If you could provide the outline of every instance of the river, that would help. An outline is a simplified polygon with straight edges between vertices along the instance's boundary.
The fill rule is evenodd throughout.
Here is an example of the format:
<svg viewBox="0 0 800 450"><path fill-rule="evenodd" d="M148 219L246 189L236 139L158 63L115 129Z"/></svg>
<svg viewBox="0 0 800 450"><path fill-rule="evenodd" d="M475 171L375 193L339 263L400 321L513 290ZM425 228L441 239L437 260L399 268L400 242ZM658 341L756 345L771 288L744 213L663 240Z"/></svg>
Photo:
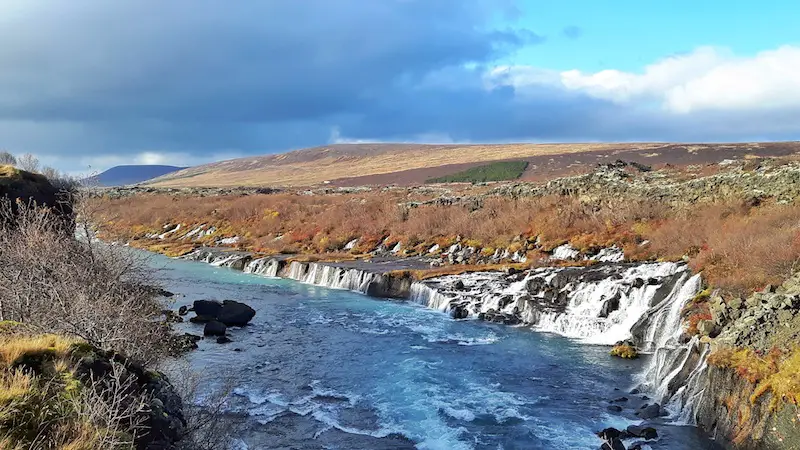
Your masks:
<svg viewBox="0 0 800 450"><path fill-rule="evenodd" d="M445 314L407 302L376 299L352 292L313 286L288 280L268 278L196 262L170 259L155 254L150 259L167 289L177 294L174 307L200 299L232 299L249 304L258 312L250 327L230 329L231 344L202 341L199 349L186 356L208 390L229 382L235 386L224 413L245 427L236 436L241 449L289 448L294 449L599 449L601 442L594 433L608 426L622 427L637 422L630 412L616 413L608 409L610 402L625 395L631 402L640 400L629 392L646 359L628 361L609 357L608 347L591 345L556 335L473 320L454 321ZM716 447L694 428L656 424L661 439L647 443L653 449L710 449ZM186 323L181 328L202 335L202 326Z"/></svg>

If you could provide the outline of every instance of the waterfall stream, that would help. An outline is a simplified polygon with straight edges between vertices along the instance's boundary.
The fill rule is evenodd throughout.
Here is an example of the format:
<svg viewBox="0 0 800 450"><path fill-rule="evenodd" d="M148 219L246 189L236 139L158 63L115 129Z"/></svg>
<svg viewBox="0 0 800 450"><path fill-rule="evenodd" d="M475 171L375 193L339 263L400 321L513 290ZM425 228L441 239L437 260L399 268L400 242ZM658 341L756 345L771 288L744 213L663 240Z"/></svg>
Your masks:
<svg viewBox="0 0 800 450"><path fill-rule="evenodd" d="M708 348L695 338L685 343L679 343L682 334L681 309L700 289L701 275L691 275L684 264L669 262L653 263L604 263L588 267L538 268L525 273L508 274L496 272L481 272L447 276L411 283L402 295L407 300L461 318L467 317L530 327L537 331L553 333L576 339L588 344L611 345L624 340L633 340L641 350L653 354L639 378L640 387L667 408L674 420L693 425L695 407L702 398L703 378ZM223 253L205 250L189 254L187 258L263 276L288 278L304 283L374 295L371 285L387 281L388 276L363 268L341 267L331 264L294 261L288 264L271 257L254 259L248 255L237 253Z"/></svg>

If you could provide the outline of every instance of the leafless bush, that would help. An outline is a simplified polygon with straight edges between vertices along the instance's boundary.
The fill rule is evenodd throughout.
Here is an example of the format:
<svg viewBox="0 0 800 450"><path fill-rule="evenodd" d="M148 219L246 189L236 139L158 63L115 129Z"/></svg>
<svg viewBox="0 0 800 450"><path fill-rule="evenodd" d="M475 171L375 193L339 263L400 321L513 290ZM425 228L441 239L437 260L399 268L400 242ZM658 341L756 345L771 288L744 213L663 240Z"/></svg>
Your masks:
<svg viewBox="0 0 800 450"><path fill-rule="evenodd" d="M231 378L221 380L213 387L201 379L201 375L184 362L172 361L169 366L164 368L165 372L172 381L173 386L184 401L184 414L187 424L185 434L180 443L180 448L184 450L220 450L233 448L233 437L239 434L242 430L240 425L226 416L225 411L228 406L228 401L235 385L235 380Z"/></svg>
<svg viewBox="0 0 800 450"><path fill-rule="evenodd" d="M151 395L136 388L135 378L130 375L122 364L112 361L110 371L101 378L91 378L78 395L70 398L73 412L84 421L91 424L94 431L94 439L99 448L118 449L133 448L136 440L147 433L146 423L150 410Z"/></svg>
<svg viewBox="0 0 800 450"><path fill-rule="evenodd" d="M105 244L91 238L89 226L78 227L84 232L81 240L65 232L54 211L18 202L14 209L7 199L0 202L0 283L0 320L15 320L39 332L64 334L79 337L102 349L115 350L145 363L154 361L164 354L170 341L170 328L160 320L161 308L149 287L156 284L144 261L124 248Z"/></svg>
<svg viewBox="0 0 800 450"><path fill-rule="evenodd" d="M68 192L74 192L81 184L80 180L76 177L75 177L49 166L46 166L41 169L41 174L44 175L53 186L60 191Z"/></svg>
<svg viewBox="0 0 800 450"><path fill-rule="evenodd" d="M26 153L16 158L17 166L21 169L31 172L38 172L40 165L39 159L30 153Z"/></svg>
<svg viewBox="0 0 800 450"><path fill-rule="evenodd" d="M1 152L0 153L0 164L8 165L12 165L13 166L17 164L16 156L15 158L14 155L7 151L3 151Z"/></svg>

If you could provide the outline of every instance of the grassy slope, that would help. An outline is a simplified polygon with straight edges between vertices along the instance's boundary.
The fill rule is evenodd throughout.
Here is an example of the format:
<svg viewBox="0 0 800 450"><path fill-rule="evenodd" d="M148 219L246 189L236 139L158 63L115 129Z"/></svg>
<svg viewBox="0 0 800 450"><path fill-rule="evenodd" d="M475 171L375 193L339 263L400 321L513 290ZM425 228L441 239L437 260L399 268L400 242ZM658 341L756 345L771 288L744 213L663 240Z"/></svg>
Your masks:
<svg viewBox="0 0 800 450"><path fill-rule="evenodd" d="M291 186L301 186L317 184L325 181L357 176L392 173L402 170L442 166L457 163L472 163L524 158L532 156L566 154L608 150L644 149L655 148L661 144L508 144L486 145L411 145L385 144L359 145L335 145L270 156L245 158L199 166L174 173L154 180L150 185L177 187L217 186L221 187L274 185Z"/></svg>

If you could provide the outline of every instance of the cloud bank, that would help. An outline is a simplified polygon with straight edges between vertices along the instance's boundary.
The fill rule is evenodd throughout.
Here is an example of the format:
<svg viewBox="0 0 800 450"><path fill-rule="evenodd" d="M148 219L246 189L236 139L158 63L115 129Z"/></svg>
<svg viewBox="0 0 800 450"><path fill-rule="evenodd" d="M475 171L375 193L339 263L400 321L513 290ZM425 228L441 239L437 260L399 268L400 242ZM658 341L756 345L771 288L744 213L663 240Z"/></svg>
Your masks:
<svg viewBox="0 0 800 450"><path fill-rule="evenodd" d="M134 162L154 162L184 165L221 158L278 151L337 141L424 141L733 140L797 138L800 127L800 77L800 49L787 46L742 58L723 49L702 47L692 52L655 61L638 73L609 70L590 74L577 70L558 72L542 67L506 64L520 48L549 43L534 31L496 25L511 22L519 15L515 1L411 0L333 0L221 2L209 0L140 0L49 2L42 0L10 0L0 3L0 131L0 148L38 154L44 161L71 170ZM569 25L564 32L579 38L579 28Z"/></svg>

